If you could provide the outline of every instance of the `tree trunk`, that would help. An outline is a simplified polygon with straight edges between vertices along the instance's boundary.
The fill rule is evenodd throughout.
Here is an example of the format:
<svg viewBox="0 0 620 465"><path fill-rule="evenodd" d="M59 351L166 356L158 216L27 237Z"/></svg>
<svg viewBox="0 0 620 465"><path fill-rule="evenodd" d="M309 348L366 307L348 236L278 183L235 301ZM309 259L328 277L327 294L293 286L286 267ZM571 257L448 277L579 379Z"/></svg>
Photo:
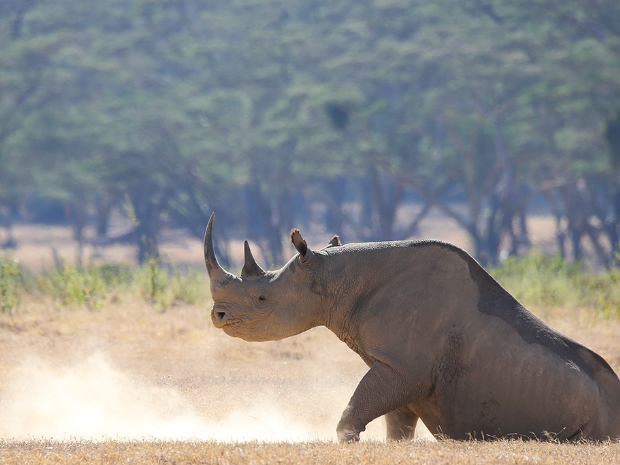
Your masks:
<svg viewBox="0 0 620 465"><path fill-rule="evenodd" d="M63 206L65 217L71 226L73 233L73 237L76 242L76 257L75 261L78 266L82 266L83 262L84 234L84 230L87 218L87 208L85 204L77 203L73 202L69 203L65 202Z"/></svg>
<svg viewBox="0 0 620 465"><path fill-rule="evenodd" d="M326 202L325 223L326 229L336 234L342 234L343 228L345 221L344 207L346 191L346 179L342 176L336 176L338 177L321 180L321 184L325 187L323 191Z"/></svg>
<svg viewBox="0 0 620 465"><path fill-rule="evenodd" d="M142 265L150 259L159 259L160 257L158 238L162 227L160 215L162 210L160 203L155 200L155 193L150 192L147 188L131 197L131 200L133 209L136 232L137 260Z"/></svg>

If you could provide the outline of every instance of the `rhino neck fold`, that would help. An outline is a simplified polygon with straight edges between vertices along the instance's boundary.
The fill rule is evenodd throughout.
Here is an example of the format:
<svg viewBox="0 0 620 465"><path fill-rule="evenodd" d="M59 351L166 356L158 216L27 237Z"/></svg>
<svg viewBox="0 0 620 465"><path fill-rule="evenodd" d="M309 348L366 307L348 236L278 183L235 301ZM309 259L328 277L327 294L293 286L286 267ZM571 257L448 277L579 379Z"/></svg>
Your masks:
<svg viewBox="0 0 620 465"><path fill-rule="evenodd" d="M325 299L324 304L320 307L323 309L319 320L319 324L325 326L350 348L359 355L367 362L366 356L360 351L357 341L357 316L363 305L359 298L360 292L342 292L342 289L348 289L352 291L350 287L344 286L338 289L334 289L329 293L330 298Z"/></svg>
<svg viewBox="0 0 620 465"><path fill-rule="evenodd" d="M350 318L338 306L331 304L326 305L321 324L326 327L342 340L344 340L343 337L347 337L349 330Z"/></svg>
<svg viewBox="0 0 620 465"><path fill-rule="evenodd" d="M357 245L336 247L333 251L328 250L323 252L330 257L322 263L324 267L316 277L310 288L311 292L322 297L320 323L328 328L341 340L357 353L368 363L368 358L359 348L360 339L359 324L369 305L376 305L377 292L386 287L386 281L395 274L402 274L408 266L407 262L384 256L387 252L397 258L402 252L397 248L384 251L380 243L376 248L366 250Z"/></svg>
<svg viewBox="0 0 620 465"><path fill-rule="evenodd" d="M338 307L332 307L330 312L326 312L327 316L324 325L351 349L361 357L367 364L372 365L372 364L366 354L361 351L357 341L357 329L354 323L355 318L355 307L346 308Z"/></svg>

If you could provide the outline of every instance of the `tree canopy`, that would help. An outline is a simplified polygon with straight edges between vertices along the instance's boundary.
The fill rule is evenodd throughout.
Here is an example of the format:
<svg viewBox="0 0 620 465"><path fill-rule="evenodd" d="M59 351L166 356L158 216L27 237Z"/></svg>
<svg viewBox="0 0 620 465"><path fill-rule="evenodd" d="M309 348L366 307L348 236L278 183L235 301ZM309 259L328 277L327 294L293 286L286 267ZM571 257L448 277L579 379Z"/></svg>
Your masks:
<svg viewBox="0 0 620 465"><path fill-rule="evenodd" d="M589 237L602 264L612 266L620 244L620 4L614 0L436 0L229 0L111 0L104 3L79 0L6 0L0 7L0 215L7 226L18 217L34 217L50 205L59 205L79 242L86 223L95 221L100 241L107 241L107 219L112 208L129 209L136 228L126 239L136 242L140 259L158 254L158 237L163 227L171 223L201 237L208 214L217 210L222 227L241 232L257 242L273 263L283 261L281 241L291 225L314 220L354 241L408 238L431 208L439 208L468 231L475 256L485 264L498 262L501 253L518 254L528 249L527 208L533 198L544 198L556 219L559 250L580 260L582 238ZM398 207L413 197L424 206L404 227L395 220Z"/></svg>

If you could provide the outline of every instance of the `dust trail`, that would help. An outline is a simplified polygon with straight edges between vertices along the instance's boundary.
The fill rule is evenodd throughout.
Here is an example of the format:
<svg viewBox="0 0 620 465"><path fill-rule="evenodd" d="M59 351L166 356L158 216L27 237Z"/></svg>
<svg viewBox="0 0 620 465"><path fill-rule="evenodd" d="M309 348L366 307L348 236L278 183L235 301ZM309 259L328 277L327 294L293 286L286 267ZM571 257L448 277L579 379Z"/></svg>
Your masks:
<svg viewBox="0 0 620 465"><path fill-rule="evenodd" d="M196 439L226 441L256 440L263 441L303 441L320 438L310 435L308 426L295 421L267 402L254 401L251 408L230 412L213 420L197 414L188 400L173 388L147 385L114 368L104 355L98 354L67 368L58 369L37 358L31 358L10 373L9 380L3 380L6 388L0 391L0 439L54 438L61 441L73 438L96 440L111 439Z"/></svg>

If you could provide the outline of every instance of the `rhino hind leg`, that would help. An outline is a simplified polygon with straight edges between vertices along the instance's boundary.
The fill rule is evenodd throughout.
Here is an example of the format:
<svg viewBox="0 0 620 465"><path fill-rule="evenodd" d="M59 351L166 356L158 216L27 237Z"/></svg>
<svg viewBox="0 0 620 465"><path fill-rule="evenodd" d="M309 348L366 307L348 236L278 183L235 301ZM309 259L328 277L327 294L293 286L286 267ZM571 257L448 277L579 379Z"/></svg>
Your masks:
<svg viewBox="0 0 620 465"><path fill-rule="evenodd" d="M387 429L387 440L404 440L413 439L418 418L417 415L407 408L401 408L385 414L385 417Z"/></svg>

